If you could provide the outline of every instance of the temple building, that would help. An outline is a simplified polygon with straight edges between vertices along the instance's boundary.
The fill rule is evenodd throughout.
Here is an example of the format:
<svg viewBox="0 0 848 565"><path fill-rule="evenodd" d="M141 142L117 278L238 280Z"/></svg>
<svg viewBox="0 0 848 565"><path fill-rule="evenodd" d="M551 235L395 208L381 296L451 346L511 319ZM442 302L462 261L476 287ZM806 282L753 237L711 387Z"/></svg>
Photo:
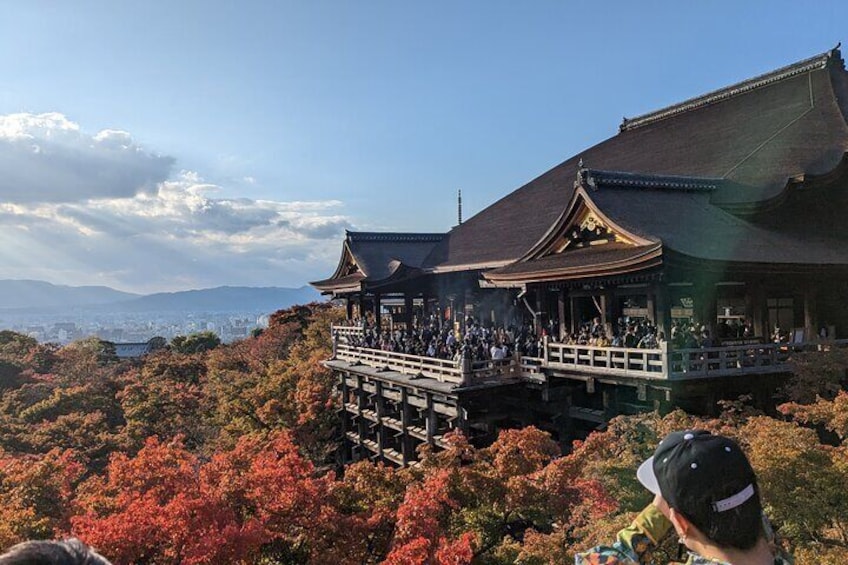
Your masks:
<svg viewBox="0 0 848 565"><path fill-rule="evenodd" d="M330 278L312 283L320 292L345 302L350 323L334 329L335 353L327 363L338 375L347 458L373 457L403 465L414 463L419 443L439 446L443 433L458 427L479 443L490 441L501 428L533 424L548 430L564 442L597 427L616 414L678 406L701 412L714 412L716 399L748 394L766 403L789 368L786 361L796 351L839 346L848 335L848 234L843 228L848 207L848 77L838 46L828 52L651 113L622 121L618 134L570 158L445 233L347 233L338 267ZM429 325L424 338L432 343L449 336L455 355L413 353L385 347L385 337L402 341ZM531 334L535 344L520 354L514 344L506 359L488 353L488 343L514 340ZM646 327L652 338L636 347L621 334ZM469 333L487 344L477 355L468 344ZM580 332L589 325L595 342L581 342ZM697 336L697 343L677 339L684 330Z"/></svg>

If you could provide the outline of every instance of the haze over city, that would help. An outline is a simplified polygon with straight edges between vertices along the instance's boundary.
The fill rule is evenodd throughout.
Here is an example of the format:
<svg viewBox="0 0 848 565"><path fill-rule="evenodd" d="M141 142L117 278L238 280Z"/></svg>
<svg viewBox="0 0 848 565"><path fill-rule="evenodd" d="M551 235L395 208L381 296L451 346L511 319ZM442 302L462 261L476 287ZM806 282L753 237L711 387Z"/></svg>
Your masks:
<svg viewBox="0 0 848 565"><path fill-rule="evenodd" d="M848 5L835 1L808 6L787 2L713 3L683 6L674 2L600 4L541 2L528 6L505 2L339 3L76 2L27 2L6 3L0 29L0 59L5 79L0 94L0 279L40 279L59 285L102 285L140 293L229 285L297 287L333 272L344 230L446 231L456 223L456 190L462 188L466 218L567 157L615 133L620 122L610 116L637 115L829 49L845 36Z"/></svg>

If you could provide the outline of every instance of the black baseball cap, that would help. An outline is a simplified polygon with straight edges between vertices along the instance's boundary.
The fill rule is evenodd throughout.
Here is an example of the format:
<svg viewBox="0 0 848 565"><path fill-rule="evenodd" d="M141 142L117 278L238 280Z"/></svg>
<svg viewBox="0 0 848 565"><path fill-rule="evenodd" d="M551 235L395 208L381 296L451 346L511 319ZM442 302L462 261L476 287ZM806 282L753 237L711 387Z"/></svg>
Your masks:
<svg viewBox="0 0 848 565"><path fill-rule="evenodd" d="M749 462L741 448L732 439L702 430L685 430L671 433L659 443L653 456L642 463L637 472L637 478L649 490L655 494L661 494L670 507L692 518L704 517L722 513L742 505L756 495L756 478Z"/></svg>

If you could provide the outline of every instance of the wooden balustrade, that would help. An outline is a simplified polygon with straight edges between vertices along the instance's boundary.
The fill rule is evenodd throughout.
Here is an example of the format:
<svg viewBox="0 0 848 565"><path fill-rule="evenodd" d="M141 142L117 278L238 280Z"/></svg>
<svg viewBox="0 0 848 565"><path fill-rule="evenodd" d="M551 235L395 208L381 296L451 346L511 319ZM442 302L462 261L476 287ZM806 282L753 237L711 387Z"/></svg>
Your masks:
<svg viewBox="0 0 848 565"><path fill-rule="evenodd" d="M848 340L839 340L823 343L783 344L769 343L672 350L666 342L658 349L643 349L603 347L557 343L545 340L540 357L526 357L501 360L457 361L358 347L343 342L338 338L363 334L361 328L334 326L334 354L336 358L400 372L467 386L481 381L509 377L543 378L545 369L611 376L636 377L644 379L693 379L787 371L785 366L791 355L796 352L848 346Z"/></svg>
<svg viewBox="0 0 848 565"><path fill-rule="evenodd" d="M351 338L349 337L362 338L364 335L364 329L360 326L352 326L332 325L331 330L332 334L344 338Z"/></svg>
<svg viewBox="0 0 848 565"><path fill-rule="evenodd" d="M360 363L377 368L387 368L401 373L436 379L441 382L469 385L490 379L511 376L517 377L521 374L520 359L493 360L467 362L464 368L462 360L458 361L428 357L354 346L337 342L334 346L336 359Z"/></svg>
<svg viewBox="0 0 848 565"><path fill-rule="evenodd" d="M335 347L335 358L353 362L355 361L377 368L387 368L401 373L431 378L444 382L462 383L463 378L461 366L455 361L407 354L368 348L359 347L338 343Z"/></svg>
<svg viewBox="0 0 848 565"><path fill-rule="evenodd" d="M662 349L642 349L603 347L547 342L543 364L544 368L567 370L589 373L599 373L608 375L629 376L648 378L665 378L666 352Z"/></svg>
<svg viewBox="0 0 848 565"><path fill-rule="evenodd" d="M777 372L786 369L785 365L793 353L801 352L825 350L831 347L846 347L848 340L837 340L829 342L792 344L776 343L725 346L719 347L675 350L670 351L668 358L668 378L675 379L720 377L725 376Z"/></svg>

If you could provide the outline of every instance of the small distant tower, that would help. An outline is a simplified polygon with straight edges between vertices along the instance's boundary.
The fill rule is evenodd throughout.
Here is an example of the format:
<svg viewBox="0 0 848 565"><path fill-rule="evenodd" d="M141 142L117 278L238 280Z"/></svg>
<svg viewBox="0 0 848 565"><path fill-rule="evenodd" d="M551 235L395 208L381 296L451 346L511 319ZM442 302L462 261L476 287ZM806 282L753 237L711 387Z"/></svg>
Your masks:
<svg viewBox="0 0 848 565"><path fill-rule="evenodd" d="M458 225L462 225L462 200L461 189L459 189L458 192Z"/></svg>

